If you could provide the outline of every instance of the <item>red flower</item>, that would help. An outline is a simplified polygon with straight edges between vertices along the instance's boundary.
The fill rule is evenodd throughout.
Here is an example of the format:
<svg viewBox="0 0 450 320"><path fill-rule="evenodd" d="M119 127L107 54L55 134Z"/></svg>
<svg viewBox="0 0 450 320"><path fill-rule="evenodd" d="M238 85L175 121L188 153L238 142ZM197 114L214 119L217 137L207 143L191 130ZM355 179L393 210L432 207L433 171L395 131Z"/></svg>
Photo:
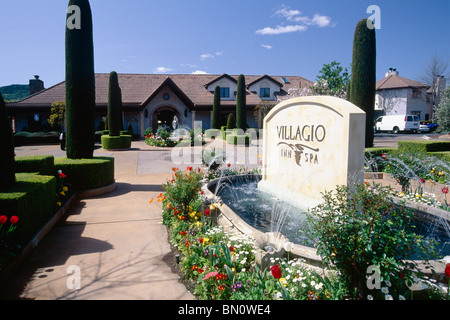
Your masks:
<svg viewBox="0 0 450 320"><path fill-rule="evenodd" d="M443 193L446 194L449 192L449 188L447 187L443 187L442 190Z"/></svg>
<svg viewBox="0 0 450 320"><path fill-rule="evenodd" d="M64 174L65 173L60 172L59 175L60 178L65 178L68 176Z"/></svg>
<svg viewBox="0 0 450 320"><path fill-rule="evenodd" d="M193 167L187 167L187 171L192 171L193 169Z"/></svg>
<svg viewBox="0 0 450 320"><path fill-rule="evenodd" d="M229 247L230 252L232 252L236 249L232 246Z"/></svg>
<svg viewBox="0 0 450 320"><path fill-rule="evenodd" d="M276 279L280 279L282 276L282 272L280 268L277 263L277 265L271 267L271 271L274 278Z"/></svg>
<svg viewBox="0 0 450 320"><path fill-rule="evenodd" d="M5 224L7 221L7 217L5 215L1 215L3 216L0 216L0 224Z"/></svg>
<svg viewBox="0 0 450 320"><path fill-rule="evenodd" d="M231 167L231 163L228 163L227 166L230 167Z"/></svg>
<svg viewBox="0 0 450 320"><path fill-rule="evenodd" d="M450 277L450 263L447 263L445 269L445 274L449 279Z"/></svg>
<svg viewBox="0 0 450 320"><path fill-rule="evenodd" d="M184 231L179 231L179 234L183 235L181 236L185 236L188 234Z"/></svg>
<svg viewBox="0 0 450 320"><path fill-rule="evenodd" d="M209 216L210 214L210 210L208 209L206 209L204 213L205 216Z"/></svg>
<svg viewBox="0 0 450 320"><path fill-rule="evenodd" d="M423 185L426 181L426 180L422 178L421 180L420 178L420 180Z"/></svg>
<svg viewBox="0 0 450 320"><path fill-rule="evenodd" d="M387 158L385 153L382 153L381 157L382 155L382 158L386 159Z"/></svg>
<svg viewBox="0 0 450 320"><path fill-rule="evenodd" d="M202 196L204 193L203 189L200 193Z"/></svg>
<svg viewBox="0 0 450 320"><path fill-rule="evenodd" d="M219 285L218 288L219 291L223 291L225 289L223 285Z"/></svg>
<svg viewBox="0 0 450 320"><path fill-rule="evenodd" d="M10 219L10 223L13 225L15 225L18 221L18 217L16 216L12 216Z"/></svg>
<svg viewBox="0 0 450 320"><path fill-rule="evenodd" d="M203 238L199 238L199 242L202 243L203 243L204 238L203 240Z"/></svg>

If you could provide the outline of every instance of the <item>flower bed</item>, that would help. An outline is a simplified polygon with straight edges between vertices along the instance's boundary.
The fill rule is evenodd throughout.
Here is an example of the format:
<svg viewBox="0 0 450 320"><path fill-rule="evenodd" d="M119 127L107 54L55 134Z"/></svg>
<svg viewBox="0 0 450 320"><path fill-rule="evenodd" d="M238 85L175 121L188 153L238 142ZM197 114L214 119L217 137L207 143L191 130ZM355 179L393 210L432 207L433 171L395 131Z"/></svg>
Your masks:
<svg viewBox="0 0 450 320"><path fill-rule="evenodd" d="M410 299L411 295L399 290L397 285L403 278L389 277L389 271L393 266L402 268L408 264L396 264L393 257L388 256L373 260L375 256L368 256L371 262L378 261L384 265L378 287L362 297L348 289L348 277L340 271L314 269L299 259L280 258L272 259L270 268L263 270L255 263L255 239L231 232L216 223L217 217L220 213L215 204L208 203L204 197L201 190L204 174L201 169L189 168L184 172L174 168L172 177L163 187L166 194L160 194L157 199L151 199L149 203L162 202L163 223L167 226L172 247L179 253L179 267L183 278L189 285L198 299L255 300L294 299L304 300L379 299ZM438 287L431 285L424 298L431 299L442 299L442 293ZM332 266L337 262L332 260L337 254L322 247ZM369 188L365 187L363 204L367 205L366 201L374 198ZM373 249L365 248L363 243L359 243L358 248L374 252L378 249L373 242ZM362 234L368 225L363 218L359 224ZM374 219L380 214L376 208L370 211ZM384 232L386 224L381 222L378 230ZM343 216L354 221L356 216ZM384 234L382 239L389 239L390 234ZM347 235L342 243L349 244ZM331 219L325 226L332 226ZM357 250L348 246L347 250ZM355 203L355 207L360 207L359 203ZM345 257L339 256L342 262ZM363 273L361 279L366 280ZM378 239L375 233L373 239ZM362 267L365 261L360 261Z"/></svg>

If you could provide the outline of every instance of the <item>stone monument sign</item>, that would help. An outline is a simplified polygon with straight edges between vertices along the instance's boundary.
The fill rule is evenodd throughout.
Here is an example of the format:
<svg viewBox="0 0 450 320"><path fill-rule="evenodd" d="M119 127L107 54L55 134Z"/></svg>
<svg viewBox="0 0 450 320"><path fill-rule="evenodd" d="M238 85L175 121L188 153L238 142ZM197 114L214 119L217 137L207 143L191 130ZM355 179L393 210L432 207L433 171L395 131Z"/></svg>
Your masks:
<svg viewBox="0 0 450 320"><path fill-rule="evenodd" d="M263 158L262 179L258 185L258 189L303 209L311 208L319 204L322 199L322 192L334 190L339 185L350 185L364 182L365 116L365 112L348 101L339 98L327 96L315 96L290 99L281 103L274 107L264 120Z"/></svg>

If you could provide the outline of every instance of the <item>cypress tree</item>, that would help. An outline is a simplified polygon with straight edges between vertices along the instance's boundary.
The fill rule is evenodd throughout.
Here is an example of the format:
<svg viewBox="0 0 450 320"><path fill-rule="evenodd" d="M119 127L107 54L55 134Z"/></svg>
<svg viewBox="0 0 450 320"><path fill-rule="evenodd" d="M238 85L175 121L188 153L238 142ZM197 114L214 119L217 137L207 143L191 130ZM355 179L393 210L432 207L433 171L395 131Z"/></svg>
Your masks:
<svg viewBox="0 0 450 320"><path fill-rule="evenodd" d="M237 86L237 90L236 113L236 127L245 131L247 127L246 110L246 98L245 79L244 75L241 74L238 78Z"/></svg>
<svg viewBox="0 0 450 320"><path fill-rule="evenodd" d="M5 102L1 93L0 94L0 190L5 190L15 185L15 169L14 148L12 130L11 124L9 120L6 108Z"/></svg>
<svg viewBox="0 0 450 320"><path fill-rule="evenodd" d="M235 119L234 114L230 113L227 120L227 129L230 130L234 129L235 127Z"/></svg>
<svg viewBox="0 0 450 320"><path fill-rule="evenodd" d="M353 46L352 69L350 92L350 102L351 102L366 112L366 131L365 144L366 148L373 147L374 133L373 127L374 123L374 113L376 82L376 41L375 28L369 29L367 25L367 19L362 19L357 25L355 30Z"/></svg>
<svg viewBox="0 0 450 320"><path fill-rule="evenodd" d="M67 157L71 159L93 158L95 139L95 113L96 109L95 98L94 48L93 41L92 15L90 5L88 0L69 0L69 8L80 8L73 13L69 9L66 18L66 32L65 36L66 54L66 119L67 142L66 145ZM75 25L69 25L69 21L72 21L78 19Z"/></svg>
<svg viewBox="0 0 450 320"><path fill-rule="evenodd" d="M121 124L122 120L121 111L122 108L121 103L121 90L119 86L118 77L117 73L114 71L110 73L109 84L108 103L107 110L109 126L108 125L109 131L109 136L120 136L120 132L123 125Z"/></svg>
<svg viewBox="0 0 450 320"><path fill-rule="evenodd" d="M213 110L212 117L212 121L211 128L214 129L220 129L220 87L218 86L215 87L214 95Z"/></svg>

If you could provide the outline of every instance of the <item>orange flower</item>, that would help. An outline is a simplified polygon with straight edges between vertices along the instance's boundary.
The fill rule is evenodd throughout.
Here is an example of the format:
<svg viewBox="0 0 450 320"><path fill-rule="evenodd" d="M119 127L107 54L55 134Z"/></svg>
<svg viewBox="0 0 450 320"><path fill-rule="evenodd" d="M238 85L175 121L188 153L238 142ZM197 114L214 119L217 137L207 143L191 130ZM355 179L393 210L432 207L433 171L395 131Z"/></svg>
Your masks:
<svg viewBox="0 0 450 320"><path fill-rule="evenodd" d="M152 198L149 202L150 205L154 200L154 198Z"/></svg>

